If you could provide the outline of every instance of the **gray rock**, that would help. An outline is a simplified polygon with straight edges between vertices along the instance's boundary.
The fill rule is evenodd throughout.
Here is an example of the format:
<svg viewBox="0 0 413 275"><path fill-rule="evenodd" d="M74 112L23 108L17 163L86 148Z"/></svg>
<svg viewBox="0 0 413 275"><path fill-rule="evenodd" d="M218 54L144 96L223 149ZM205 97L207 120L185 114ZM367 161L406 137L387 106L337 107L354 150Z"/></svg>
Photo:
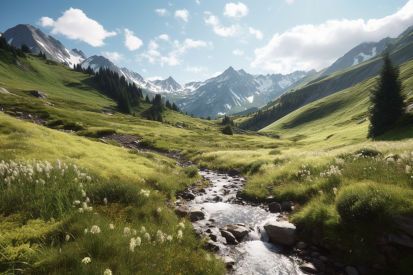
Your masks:
<svg viewBox="0 0 413 275"><path fill-rule="evenodd" d="M311 257L316 258L318 258L322 255L318 252L312 252L311 255Z"/></svg>
<svg viewBox="0 0 413 275"><path fill-rule="evenodd" d="M190 219L192 222L195 221L201 220L205 218L205 214L200 208L196 207L192 207L190 210Z"/></svg>
<svg viewBox="0 0 413 275"><path fill-rule="evenodd" d="M304 263L299 266L299 267L302 271L307 272L313 274L319 273L318 272L318 271L316 267L311 263Z"/></svg>
<svg viewBox="0 0 413 275"><path fill-rule="evenodd" d="M304 242L299 242L296 246L297 249L303 249L307 247L308 245Z"/></svg>
<svg viewBox="0 0 413 275"><path fill-rule="evenodd" d="M206 193L206 189L204 188L202 188L198 191L201 193Z"/></svg>
<svg viewBox="0 0 413 275"><path fill-rule="evenodd" d="M227 225L227 231L228 231L234 235L237 239L239 239L243 237L249 233L249 230L245 227L244 226L229 224L231 225Z"/></svg>
<svg viewBox="0 0 413 275"><path fill-rule="evenodd" d="M365 275L369 274L371 270L369 270L371 269L365 266L358 266L357 269L358 270L360 274Z"/></svg>
<svg viewBox="0 0 413 275"><path fill-rule="evenodd" d="M398 244L404 246L413 248L413 239L408 235L404 233L402 233L398 236L393 234L389 234L388 239L390 243L393 243Z"/></svg>
<svg viewBox="0 0 413 275"><path fill-rule="evenodd" d="M195 195L193 193L189 192L184 194L183 195L182 197L187 200L191 200L195 199Z"/></svg>
<svg viewBox="0 0 413 275"><path fill-rule="evenodd" d="M320 256L319 259L325 262L329 260L328 259L326 256Z"/></svg>
<svg viewBox="0 0 413 275"><path fill-rule="evenodd" d="M209 234L210 239L215 242L217 242L218 239L216 235L214 234Z"/></svg>
<svg viewBox="0 0 413 275"><path fill-rule="evenodd" d="M392 266L397 264L399 256L399 252L397 249L392 246L388 245L383 245L379 247L379 252L385 256L386 260L386 264Z"/></svg>
<svg viewBox="0 0 413 275"><path fill-rule="evenodd" d="M222 230L220 231L222 236L223 237L224 237L228 243L233 244L239 244L238 240L236 238L232 233L226 230Z"/></svg>
<svg viewBox="0 0 413 275"><path fill-rule="evenodd" d="M31 90L30 93L36 97L38 98L42 98L43 99L48 97L48 95L44 93L40 92L36 90Z"/></svg>
<svg viewBox="0 0 413 275"><path fill-rule="evenodd" d="M297 234L297 230L294 224L284 221L276 222L278 221L270 221L270 222L265 223L264 228L269 236L270 237L270 241L276 243L284 245L291 246L295 243Z"/></svg>
<svg viewBox="0 0 413 275"><path fill-rule="evenodd" d="M219 195L215 196L213 199L213 201L218 202L222 202L223 201L223 197Z"/></svg>
<svg viewBox="0 0 413 275"><path fill-rule="evenodd" d="M359 274L358 270L354 267L350 266L348 266L345 268L345 272L346 271L348 275L359 275Z"/></svg>
<svg viewBox="0 0 413 275"><path fill-rule="evenodd" d="M237 176L241 174L238 170L234 169L233 169L229 171L228 174L229 176L234 177L232 176Z"/></svg>
<svg viewBox="0 0 413 275"><path fill-rule="evenodd" d="M225 256L223 257L222 258L222 259L227 268L231 268L235 263L235 260L230 257L226 256Z"/></svg>
<svg viewBox="0 0 413 275"><path fill-rule="evenodd" d="M300 256L305 256L309 255L309 252L307 251L301 251L297 254Z"/></svg>
<svg viewBox="0 0 413 275"><path fill-rule="evenodd" d="M284 201L281 205L282 210L286 211L290 211L292 210L292 206L290 202L288 201Z"/></svg>
<svg viewBox="0 0 413 275"><path fill-rule="evenodd" d="M405 217L403 217L399 216L401 217L397 217L393 220L395 223L397 228L398 228L411 236L413 236L413 220Z"/></svg>
<svg viewBox="0 0 413 275"><path fill-rule="evenodd" d="M215 252L219 251L219 245L218 247L217 243L214 242L210 240L210 242L209 240L206 244L206 247L207 249Z"/></svg>
<svg viewBox="0 0 413 275"><path fill-rule="evenodd" d="M273 203L268 204L269 211L272 213L278 213L282 212L282 209L280 204L275 202L271 202Z"/></svg>
<svg viewBox="0 0 413 275"><path fill-rule="evenodd" d="M175 212L178 216L183 217L187 216L188 215L190 211L188 207L184 205L182 205L178 207L175 210Z"/></svg>

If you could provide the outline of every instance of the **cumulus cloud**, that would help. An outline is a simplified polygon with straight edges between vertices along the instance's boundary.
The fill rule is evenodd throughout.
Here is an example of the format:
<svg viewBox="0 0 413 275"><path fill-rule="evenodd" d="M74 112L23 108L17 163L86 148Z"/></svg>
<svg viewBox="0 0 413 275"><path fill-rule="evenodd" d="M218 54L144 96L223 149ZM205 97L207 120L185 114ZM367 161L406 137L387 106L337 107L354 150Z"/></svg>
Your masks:
<svg viewBox="0 0 413 275"><path fill-rule="evenodd" d="M199 6L201 2L198 0L196 0L196 2Z"/></svg>
<svg viewBox="0 0 413 275"><path fill-rule="evenodd" d="M102 55L107 58L111 61L115 63L117 62L125 59L124 55L117 52L110 52L104 51L100 53L102 54Z"/></svg>
<svg viewBox="0 0 413 275"><path fill-rule="evenodd" d="M236 49L232 52L235 56L236 55L240 56L244 54L244 52L238 49Z"/></svg>
<svg viewBox="0 0 413 275"><path fill-rule="evenodd" d="M351 49L363 42L370 41L378 41L388 36L396 37L407 28L413 24L413 0L410 0L405 6L393 14L379 19L373 19L366 21L361 19L355 20L331 20L319 25L300 25L288 30L281 34L276 33L265 47L255 49L255 58L251 65L253 67L259 67L271 70L277 73L287 73L297 70L304 70L314 68L318 70L327 67Z"/></svg>
<svg viewBox="0 0 413 275"><path fill-rule="evenodd" d="M287 4L291 5L292 4L293 4L295 0L285 0Z"/></svg>
<svg viewBox="0 0 413 275"><path fill-rule="evenodd" d="M181 10L176 10L174 15L176 19L181 19L185 21L186 22L188 22L189 16L189 12L185 9Z"/></svg>
<svg viewBox="0 0 413 275"><path fill-rule="evenodd" d="M125 45L129 50L133 51L139 49L143 44L142 40L132 34L135 34L131 31L127 29L124 29L125 33Z"/></svg>
<svg viewBox="0 0 413 275"><path fill-rule="evenodd" d="M166 9L156 9L155 11L158 15L162 16L166 16L170 14L169 13Z"/></svg>
<svg viewBox="0 0 413 275"><path fill-rule="evenodd" d="M154 77L150 77L146 78L147 80L152 81L159 80L163 80L163 78L159 76L152 76Z"/></svg>
<svg viewBox="0 0 413 275"><path fill-rule="evenodd" d="M142 72L146 73L148 71L146 69L142 69Z"/></svg>
<svg viewBox="0 0 413 275"><path fill-rule="evenodd" d="M83 10L70 8L70 9L64 12L62 16L55 21L51 18L47 17L43 17L39 20L38 24L44 27L53 27L51 34L55 35L60 34L65 36L70 39L83 41L89 44L94 47L103 46L104 44L103 40L108 37L116 35L116 32L108 32L96 21L87 17Z"/></svg>
<svg viewBox="0 0 413 275"><path fill-rule="evenodd" d="M224 27L220 25L219 20L218 18L209 12L205 12L205 13L208 17L204 19L205 23L208 25L212 25L213 27L213 31L218 35L226 37L230 37L240 35L242 32L242 28L238 25L240 24L234 24L229 27Z"/></svg>
<svg viewBox="0 0 413 275"><path fill-rule="evenodd" d="M230 3L226 4L224 11L224 15L228 17L239 18L247 15L249 11L247 6L244 4L239 2L238 4L232 3Z"/></svg>
<svg viewBox="0 0 413 275"><path fill-rule="evenodd" d="M167 34L163 34L158 37L158 38L166 41L169 41L169 36Z"/></svg>
<svg viewBox="0 0 413 275"><path fill-rule="evenodd" d="M209 70L205 67L187 67L185 70L185 71L197 73L204 71L208 71Z"/></svg>
<svg viewBox="0 0 413 275"><path fill-rule="evenodd" d="M249 27L249 33L253 35L255 35L256 38L260 40L264 37L263 36L262 32L251 27Z"/></svg>
<svg viewBox="0 0 413 275"><path fill-rule="evenodd" d="M153 40L150 41L148 48L145 52L137 56L140 61L143 58L147 59L152 64L159 63L162 67L165 63L170 66L173 66L181 64L182 60L179 58L183 55L190 49L196 49L208 47L212 47L212 42L207 42L200 40L195 40L187 38L182 43L176 40L168 43L172 46L172 50L166 55L163 55L158 51L159 45Z"/></svg>

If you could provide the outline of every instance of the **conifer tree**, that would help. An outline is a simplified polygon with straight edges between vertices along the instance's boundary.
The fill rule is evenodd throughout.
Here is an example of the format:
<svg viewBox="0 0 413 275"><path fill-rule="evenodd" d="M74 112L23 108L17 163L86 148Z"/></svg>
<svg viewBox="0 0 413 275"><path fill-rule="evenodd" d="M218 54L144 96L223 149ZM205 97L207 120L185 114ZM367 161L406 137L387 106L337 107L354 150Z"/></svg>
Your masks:
<svg viewBox="0 0 413 275"><path fill-rule="evenodd" d="M389 130L395 123L398 118L404 114L404 105L402 93L402 84L399 77L400 73L398 66L394 65L390 57L390 53L386 50L383 54L383 59L384 63L379 76L376 87L371 92L371 96L370 98L372 105L370 109L370 122L368 134L367 138L373 138L378 136Z"/></svg>
<svg viewBox="0 0 413 275"><path fill-rule="evenodd" d="M151 103L151 102L148 95L146 95L145 100L146 103Z"/></svg>

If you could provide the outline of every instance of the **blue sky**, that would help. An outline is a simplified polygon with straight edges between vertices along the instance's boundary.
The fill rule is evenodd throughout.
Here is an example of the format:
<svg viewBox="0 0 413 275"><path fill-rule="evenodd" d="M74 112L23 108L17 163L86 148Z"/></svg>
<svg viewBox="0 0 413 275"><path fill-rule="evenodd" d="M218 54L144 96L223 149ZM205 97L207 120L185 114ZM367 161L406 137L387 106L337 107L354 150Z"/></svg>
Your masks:
<svg viewBox="0 0 413 275"><path fill-rule="evenodd" d="M377 41L388 36L395 37L409 26L413 25L413 0L362 0L252 0L230 1L214 0L146 1L21 1L1 1L0 32L19 24L30 24L61 41L69 49L76 48L82 50L87 56L96 55L103 55L110 58L116 65L129 68L145 77L160 77L164 79L171 76L181 84L195 80L204 80L232 66L236 69L243 69L252 74L289 73L297 69L308 70L313 68L319 70L329 65L353 47L365 41Z"/></svg>

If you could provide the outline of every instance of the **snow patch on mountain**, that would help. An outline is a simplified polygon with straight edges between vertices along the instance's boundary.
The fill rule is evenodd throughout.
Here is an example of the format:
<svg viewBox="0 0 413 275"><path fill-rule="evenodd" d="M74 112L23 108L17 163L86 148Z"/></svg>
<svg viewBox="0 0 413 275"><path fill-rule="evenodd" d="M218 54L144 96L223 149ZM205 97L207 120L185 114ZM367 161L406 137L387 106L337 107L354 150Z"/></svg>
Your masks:
<svg viewBox="0 0 413 275"><path fill-rule="evenodd" d="M372 51L372 55L367 55L363 53L361 53L354 58L354 61L352 65L350 66L353 66L358 65L358 64L367 60L375 56L376 55L376 51L377 47L373 47ZM359 62L361 56L362 60L360 61Z"/></svg>

